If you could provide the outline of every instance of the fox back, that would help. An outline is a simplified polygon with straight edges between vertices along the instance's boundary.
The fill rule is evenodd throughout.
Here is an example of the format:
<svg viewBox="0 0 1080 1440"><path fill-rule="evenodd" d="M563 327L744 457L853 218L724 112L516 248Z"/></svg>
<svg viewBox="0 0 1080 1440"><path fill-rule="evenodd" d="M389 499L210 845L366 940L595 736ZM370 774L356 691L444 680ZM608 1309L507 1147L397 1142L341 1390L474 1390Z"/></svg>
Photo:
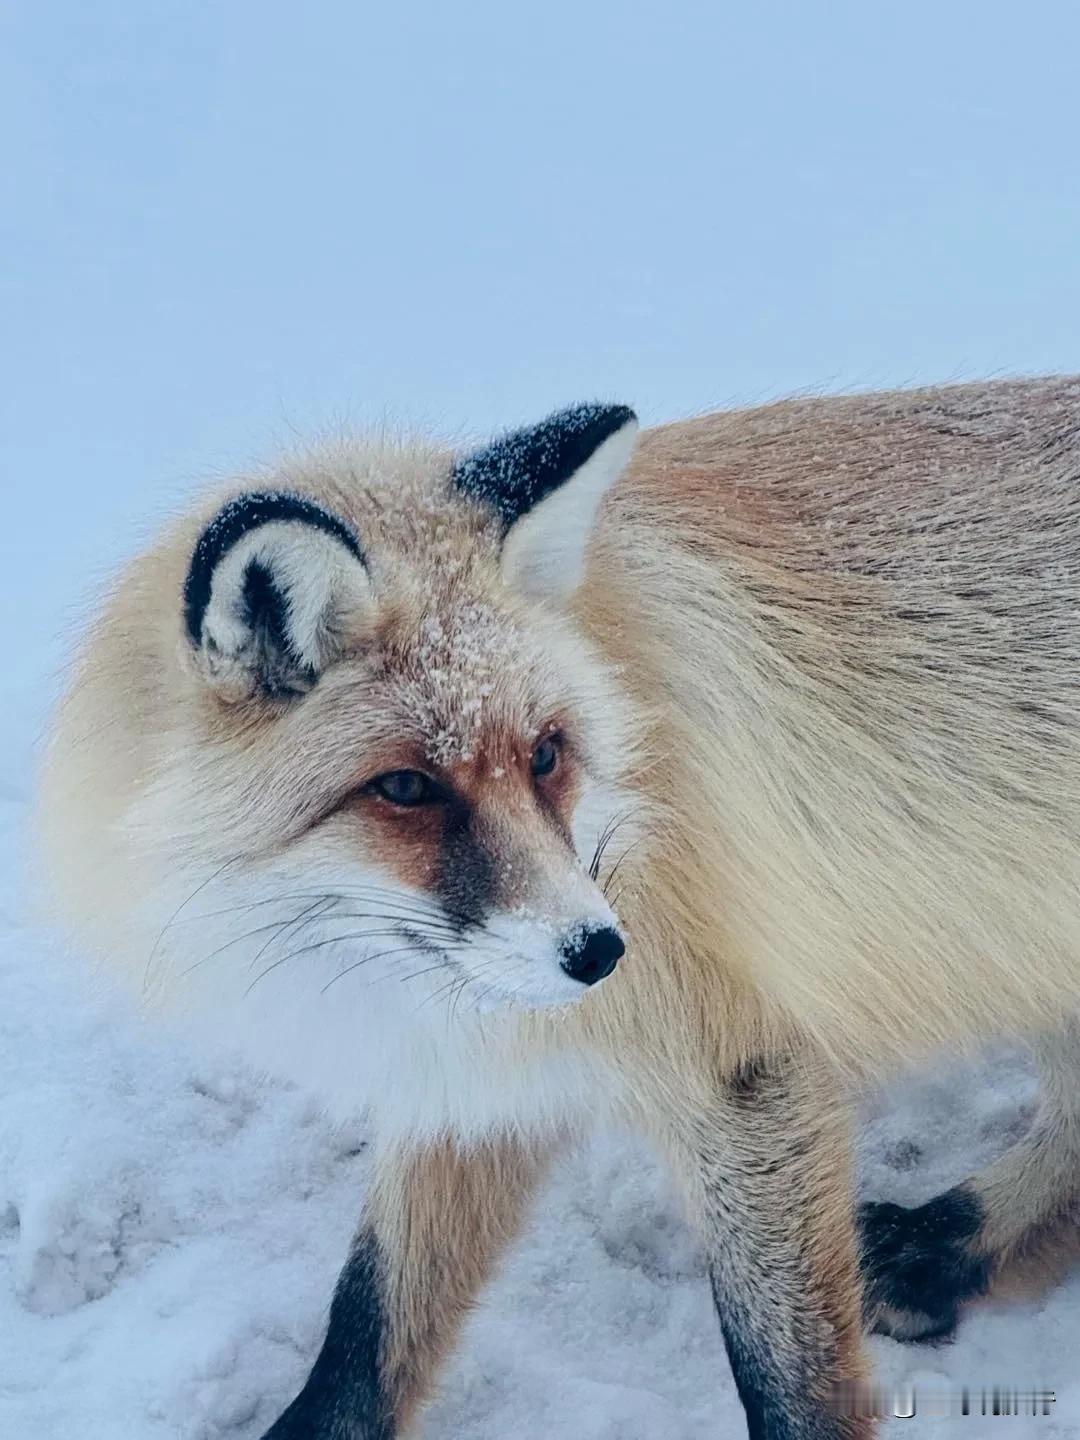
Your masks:
<svg viewBox="0 0 1080 1440"><path fill-rule="evenodd" d="M224 493L178 525L122 579L94 629L55 728L42 789L42 831L63 913L143 991L240 1035L263 1064L308 1078L351 1104L375 1094L402 1126L478 1128L527 1116L552 1124L648 1080L689 1084L800 1031L859 1074L978 1030L1040 1026L1080 1003L1080 811L1078 383L1042 381L791 402L646 431L630 459L635 422L622 406L581 406L463 457L425 445L365 443L329 447Z"/></svg>

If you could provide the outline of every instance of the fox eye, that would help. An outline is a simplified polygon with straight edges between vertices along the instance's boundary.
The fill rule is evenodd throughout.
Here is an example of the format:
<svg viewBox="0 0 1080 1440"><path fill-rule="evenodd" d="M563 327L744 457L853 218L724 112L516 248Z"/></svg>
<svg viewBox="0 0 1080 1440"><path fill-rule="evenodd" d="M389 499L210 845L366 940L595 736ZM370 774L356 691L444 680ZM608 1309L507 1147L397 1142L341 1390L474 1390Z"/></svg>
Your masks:
<svg viewBox="0 0 1080 1440"><path fill-rule="evenodd" d="M556 737L549 737L538 744L534 750L531 759L531 771L534 776L546 776L553 772L558 762L559 754L559 745Z"/></svg>
<svg viewBox="0 0 1080 1440"><path fill-rule="evenodd" d="M440 797L435 784L424 773L413 770L399 770L385 773L371 782L371 788L392 804L403 807L412 807L431 803Z"/></svg>

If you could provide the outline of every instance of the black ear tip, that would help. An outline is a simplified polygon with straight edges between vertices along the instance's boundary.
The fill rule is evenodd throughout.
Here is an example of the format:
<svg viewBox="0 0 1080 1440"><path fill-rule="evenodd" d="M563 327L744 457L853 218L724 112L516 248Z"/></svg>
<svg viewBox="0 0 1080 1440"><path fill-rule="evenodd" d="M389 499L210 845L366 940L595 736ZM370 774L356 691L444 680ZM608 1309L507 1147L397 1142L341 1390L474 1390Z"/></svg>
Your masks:
<svg viewBox="0 0 1080 1440"><path fill-rule="evenodd" d="M557 411L535 426L502 435L485 448L458 461L452 475L454 485L462 493L496 510L506 528L573 476L606 441L638 419L629 406L602 402L586 402Z"/></svg>
<svg viewBox="0 0 1080 1440"><path fill-rule="evenodd" d="M586 402L555 413L547 423L563 427L570 432L586 435L597 445L631 423L637 423L638 418L634 410L627 405L602 402Z"/></svg>
<svg viewBox="0 0 1080 1440"><path fill-rule="evenodd" d="M192 644L198 647L202 636L203 620L209 603L214 572L218 564L235 544L253 529L272 522L300 522L332 535L363 563L363 554L357 538L345 522L306 497L289 492L271 492L243 493L225 504L209 522L196 544L184 585L183 604L185 629Z"/></svg>

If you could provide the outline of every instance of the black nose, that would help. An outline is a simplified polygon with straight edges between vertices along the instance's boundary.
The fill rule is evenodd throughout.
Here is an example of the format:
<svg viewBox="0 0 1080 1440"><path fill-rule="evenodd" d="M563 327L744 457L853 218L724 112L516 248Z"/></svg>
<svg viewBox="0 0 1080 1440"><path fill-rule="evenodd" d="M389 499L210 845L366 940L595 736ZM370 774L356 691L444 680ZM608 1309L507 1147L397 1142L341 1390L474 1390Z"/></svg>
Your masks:
<svg viewBox="0 0 1080 1440"><path fill-rule="evenodd" d="M586 985L592 985L610 974L625 951L623 940L614 928L606 927L598 929L577 930L561 946L561 968L572 978Z"/></svg>

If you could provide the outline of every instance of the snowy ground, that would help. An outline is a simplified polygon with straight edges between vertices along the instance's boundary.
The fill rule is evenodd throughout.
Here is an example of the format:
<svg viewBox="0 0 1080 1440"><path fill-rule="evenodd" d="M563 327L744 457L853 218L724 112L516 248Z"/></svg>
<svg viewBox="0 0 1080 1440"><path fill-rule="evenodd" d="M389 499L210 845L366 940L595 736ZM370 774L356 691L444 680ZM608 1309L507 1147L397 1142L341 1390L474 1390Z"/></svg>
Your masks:
<svg viewBox="0 0 1080 1440"><path fill-rule="evenodd" d="M295 1090L258 1087L230 1057L191 1058L173 1038L121 1019L89 985L86 969L28 923L21 872L34 705L9 694L4 724L0 797L0 1440L254 1440L298 1385L317 1345L328 1297L365 1189L364 1129L333 1130ZM604 1140L560 1171L493 1291L475 1315L423 1433L431 1440L718 1440L745 1435L698 1254L658 1171L624 1141ZM980 1067L913 1081L900 1094L869 1104L863 1149L866 1193L910 1203L927 1197L992 1155L1019 1131L1031 1104L1032 1083L1021 1060L996 1055ZM1056 1389L1055 1415L1006 1423L1012 1436L1080 1437L1080 1274L1040 1302L972 1314L954 1346L936 1350L875 1342L880 1377L924 1384L1005 1382ZM953 1430L978 1440L1000 1420L896 1421L889 1429L923 1438Z"/></svg>

